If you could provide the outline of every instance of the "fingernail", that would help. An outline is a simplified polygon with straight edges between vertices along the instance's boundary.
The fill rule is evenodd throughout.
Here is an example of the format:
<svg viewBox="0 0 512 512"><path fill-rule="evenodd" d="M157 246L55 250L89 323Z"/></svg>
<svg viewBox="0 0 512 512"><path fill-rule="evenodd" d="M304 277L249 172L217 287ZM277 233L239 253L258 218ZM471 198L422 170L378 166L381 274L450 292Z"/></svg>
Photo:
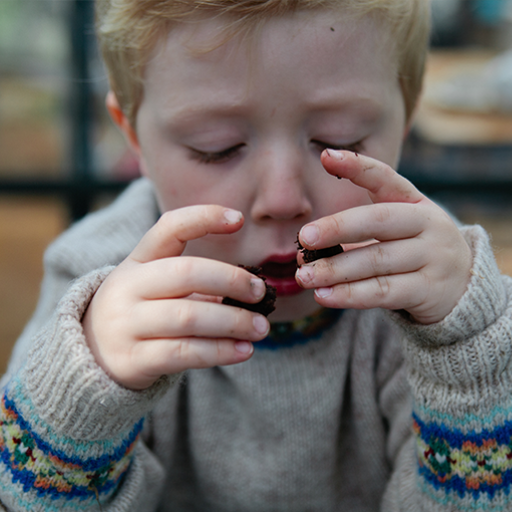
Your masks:
<svg viewBox="0 0 512 512"><path fill-rule="evenodd" d="M315 224L311 224L303 227L300 232L300 238L307 244L311 246L316 244L319 239L319 231Z"/></svg>
<svg viewBox="0 0 512 512"><path fill-rule="evenodd" d="M257 278L251 278L250 284L252 293L253 294L255 298L260 298L264 296L266 289L264 282L261 279Z"/></svg>
<svg viewBox="0 0 512 512"><path fill-rule="evenodd" d="M268 333L269 329L269 324L267 320L262 316L258 315L253 317L253 325L257 333L261 335L265 335Z"/></svg>
<svg viewBox="0 0 512 512"><path fill-rule="evenodd" d="M332 287L326 287L322 288L319 288L315 290L315 294L320 298L325 298L329 297L332 293L333 291Z"/></svg>
<svg viewBox="0 0 512 512"><path fill-rule="evenodd" d="M336 150L330 149L326 149L326 151L330 157L336 160L341 160L344 158L344 154L341 152Z"/></svg>
<svg viewBox="0 0 512 512"><path fill-rule="evenodd" d="M229 209L224 211L224 217L228 224L235 224L239 222L242 218L242 216L241 212L234 210Z"/></svg>
<svg viewBox="0 0 512 512"><path fill-rule="evenodd" d="M296 274L297 278L305 285L309 283L313 280L314 276L314 271L312 267L308 266L302 266L297 270Z"/></svg>
<svg viewBox="0 0 512 512"><path fill-rule="evenodd" d="M239 352L243 354L248 354L253 351L253 347L252 343L245 341L239 341L235 342L235 349Z"/></svg>

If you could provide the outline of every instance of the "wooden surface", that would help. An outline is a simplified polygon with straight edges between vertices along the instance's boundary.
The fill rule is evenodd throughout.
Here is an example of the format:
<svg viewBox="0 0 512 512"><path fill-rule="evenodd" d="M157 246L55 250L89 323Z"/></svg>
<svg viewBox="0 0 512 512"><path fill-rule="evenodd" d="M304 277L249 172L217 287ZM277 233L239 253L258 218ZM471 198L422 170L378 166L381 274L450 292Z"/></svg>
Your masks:
<svg viewBox="0 0 512 512"><path fill-rule="evenodd" d="M42 255L48 244L65 228L66 210L59 201L52 199L32 199L9 197L0 197L0 372L3 372L13 345L34 310L37 301L42 275Z"/></svg>
<svg viewBox="0 0 512 512"><path fill-rule="evenodd" d="M417 132L428 141L439 144L466 144L479 145L512 143L512 113L485 113L475 114L460 110L441 108L433 99L433 90L441 82L461 75L478 76L496 55L486 51L467 51L437 51L429 56L422 100L416 116L415 125Z"/></svg>

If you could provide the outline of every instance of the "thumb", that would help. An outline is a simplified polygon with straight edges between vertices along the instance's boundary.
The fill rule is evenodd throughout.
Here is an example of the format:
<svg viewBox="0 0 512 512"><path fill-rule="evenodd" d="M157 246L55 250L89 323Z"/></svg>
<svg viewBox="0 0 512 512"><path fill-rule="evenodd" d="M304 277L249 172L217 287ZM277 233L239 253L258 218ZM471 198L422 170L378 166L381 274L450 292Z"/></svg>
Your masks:
<svg viewBox="0 0 512 512"><path fill-rule="evenodd" d="M144 236L130 255L130 259L142 263L168 257L178 256L182 254L188 241L203 237L208 234L229 234L237 231L243 226L243 216L241 212L216 205L195 205L165 212L158 221Z"/></svg>

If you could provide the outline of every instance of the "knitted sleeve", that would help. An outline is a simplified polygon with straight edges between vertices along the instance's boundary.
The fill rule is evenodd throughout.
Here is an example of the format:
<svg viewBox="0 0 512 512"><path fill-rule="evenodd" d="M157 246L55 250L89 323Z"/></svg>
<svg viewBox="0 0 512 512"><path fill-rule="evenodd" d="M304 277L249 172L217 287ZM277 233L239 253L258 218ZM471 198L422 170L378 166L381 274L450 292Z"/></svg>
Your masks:
<svg viewBox="0 0 512 512"><path fill-rule="evenodd" d="M171 378L163 378L148 390L137 392L123 388L111 380L96 363L86 344L81 327L81 317L91 297L108 272L107 270L94 272L76 281L60 302L52 318L34 339L30 352L21 366L3 386L0 407L0 502L10 511L90 511L114 511L155 511L162 479L162 470L157 461L139 441L144 416L169 387Z"/></svg>
<svg viewBox="0 0 512 512"><path fill-rule="evenodd" d="M474 259L471 281L465 294L450 315L437 325L421 326L397 315L395 319L405 332L404 349L414 401L412 424L413 435L402 447L396 459L396 467L383 502L383 511L512 511L512 279L499 274L487 236L480 226L463 229L466 239L472 248Z"/></svg>

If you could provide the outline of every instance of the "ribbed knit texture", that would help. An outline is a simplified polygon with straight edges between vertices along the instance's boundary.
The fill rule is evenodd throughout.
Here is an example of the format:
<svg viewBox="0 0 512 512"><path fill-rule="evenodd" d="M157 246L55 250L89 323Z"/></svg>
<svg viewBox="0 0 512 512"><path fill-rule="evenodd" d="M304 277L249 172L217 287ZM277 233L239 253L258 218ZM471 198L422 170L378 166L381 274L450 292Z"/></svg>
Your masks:
<svg viewBox="0 0 512 512"><path fill-rule="evenodd" d="M435 325L420 326L399 312L346 311L317 336L276 347L275 342L262 345L247 363L166 377L144 392L130 391L112 382L96 363L85 342L80 320L93 294L111 270L125 257L159 216L150 184L144 179L135 183L112 206L78 223L52 245L45 256L45 276L39 308L18 342L4 383L0 405L0 501L11 511L99 511L99 501L104 512L249 511L503 511L512 510L512 279L499 275L485 231L478 227L461 228L475 256L471 282L463 298L447 318Z"/></svg>

